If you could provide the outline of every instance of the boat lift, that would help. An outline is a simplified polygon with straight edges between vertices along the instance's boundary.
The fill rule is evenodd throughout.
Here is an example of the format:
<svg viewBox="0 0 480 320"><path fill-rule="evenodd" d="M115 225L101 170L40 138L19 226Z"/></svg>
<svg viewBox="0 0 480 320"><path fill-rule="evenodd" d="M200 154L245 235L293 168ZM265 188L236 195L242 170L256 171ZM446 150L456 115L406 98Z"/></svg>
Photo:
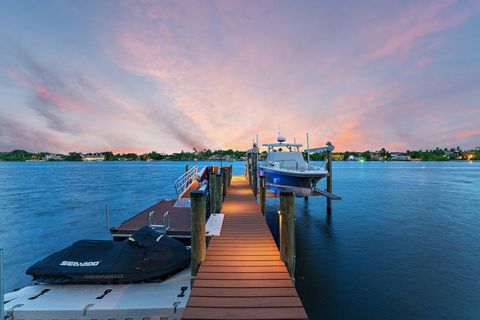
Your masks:
<svg viewBox="0 0 480 320"><path fill-rule="evenodd" d="M332 192L332 152L335 147L330 141L326 143L325 147L315 148L309 148L309 137L308 132L306 135L307 149L303 151L307 154L307 162L310 163L310 153L325 153L327 158L326 161L325 166L328 173L326 185L326 190L315 188L312 195L324 196L327 200L327 213L331 215L332 207L332 200L342 200L341 196L337 195ZM257 186L256 179L257 175L256 173L259 149L258 151L258 141L254 143L253 148L247 151L247 163L246 174L248 173L250 184L254 190L255 195L257 194L256 190ZM283 143L286 141L282 136L282 140L277 143L262 144L268 148L268 152L274 151L275 148L286 148L290 151L294 150L298 152L302 144L292 143ZM260 184L260 188L262 188L262 181ZM264 193L261 189L260 194ZM306 200L309 197L305 197Z"/></svg>

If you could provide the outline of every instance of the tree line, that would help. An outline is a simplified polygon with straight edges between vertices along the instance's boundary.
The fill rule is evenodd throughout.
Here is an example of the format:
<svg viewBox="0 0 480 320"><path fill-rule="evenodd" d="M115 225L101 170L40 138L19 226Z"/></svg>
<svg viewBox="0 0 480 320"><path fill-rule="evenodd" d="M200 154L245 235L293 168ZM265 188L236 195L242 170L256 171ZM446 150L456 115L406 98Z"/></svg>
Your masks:
<svg viewBox="0 0 480 320"><path fill-rule="evenodd" d="M71 152L68 154L54 154L45 152L33 153L23 150L14 150L10 152L0 152L0 161L82 161L89 157L96 157L105 161L148 161L152 160L156 161L167 160L173 161L212 160L244 160L246 151L229 149L227 150L209 150L211 149L195 150L168 154L154 151L142 154L130 153L114 153L110 151L94 153L89 153ZM459 147L442 149L438 147L430 150L408 150L401 154L410 160L431 161L466 160L480 160L480 149L463 150ZM383 148L378 151L369 151L357 152L353 151L335 152L332 155L334 160L344 160L383 161L394 160L392 156L396 154ZM315 153L310 155L310 159L314 161L321 160L325 160L326 155L323 153ZM260 159L264 159L267 156L264 150L260 155Z"/></svg>

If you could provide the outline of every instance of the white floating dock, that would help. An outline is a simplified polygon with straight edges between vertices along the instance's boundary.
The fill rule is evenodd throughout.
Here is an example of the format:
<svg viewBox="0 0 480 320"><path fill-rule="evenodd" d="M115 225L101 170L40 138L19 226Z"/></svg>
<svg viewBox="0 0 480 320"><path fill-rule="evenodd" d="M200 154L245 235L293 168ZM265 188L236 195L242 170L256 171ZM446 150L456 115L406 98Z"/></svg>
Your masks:
<svg viewBox="0 0 480 320"><path fill-rule="evenodd" d="M181 319L190 293L190 268L185 270L164 281L156 283L83 285L74 284L70 285L37 285L26 287L22 289L5 295L5 313L6 319L17 320L112 320Z"/></svg>

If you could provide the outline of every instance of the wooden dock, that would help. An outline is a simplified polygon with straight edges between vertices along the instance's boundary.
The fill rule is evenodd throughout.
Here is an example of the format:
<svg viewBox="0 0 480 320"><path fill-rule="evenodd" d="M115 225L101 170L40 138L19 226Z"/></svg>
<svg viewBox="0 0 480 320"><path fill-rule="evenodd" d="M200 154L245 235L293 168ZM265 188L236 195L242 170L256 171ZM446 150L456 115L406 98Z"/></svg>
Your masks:
<svg viewBox="0 0 480 320"><path fill-rule="evenodd" d="M308 319L305 311L284 263L280 259L279 252L249 185L247 180L242 176L234 176L222 209L225 217L220 237L214 237L210 242L207 249L206 259L202 263L194 283L188 303L183 315L184 319Z"/></svg>

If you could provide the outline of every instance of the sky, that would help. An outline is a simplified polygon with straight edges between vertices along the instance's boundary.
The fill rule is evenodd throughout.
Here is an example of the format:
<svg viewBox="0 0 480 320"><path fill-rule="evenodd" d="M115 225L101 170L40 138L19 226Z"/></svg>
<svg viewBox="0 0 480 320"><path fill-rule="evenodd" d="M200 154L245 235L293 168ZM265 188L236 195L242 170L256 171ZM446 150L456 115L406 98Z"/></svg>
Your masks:
<svg viewBox="0 0 480 320"><path fill-rule="evenodd" d="M286 1L228 1L5 1L0 3L0 151L24 149L34 152L104 151L125 152L173 152L207 148L247 149L257 133L260 143L274 142L279 131L290 141L305 142L305 133L309 132L311 147L318 147L331 140L339 151L377 150L384 147L392 151L454 147L474 148L480 145L480 0L390 1Z"/></svg>

